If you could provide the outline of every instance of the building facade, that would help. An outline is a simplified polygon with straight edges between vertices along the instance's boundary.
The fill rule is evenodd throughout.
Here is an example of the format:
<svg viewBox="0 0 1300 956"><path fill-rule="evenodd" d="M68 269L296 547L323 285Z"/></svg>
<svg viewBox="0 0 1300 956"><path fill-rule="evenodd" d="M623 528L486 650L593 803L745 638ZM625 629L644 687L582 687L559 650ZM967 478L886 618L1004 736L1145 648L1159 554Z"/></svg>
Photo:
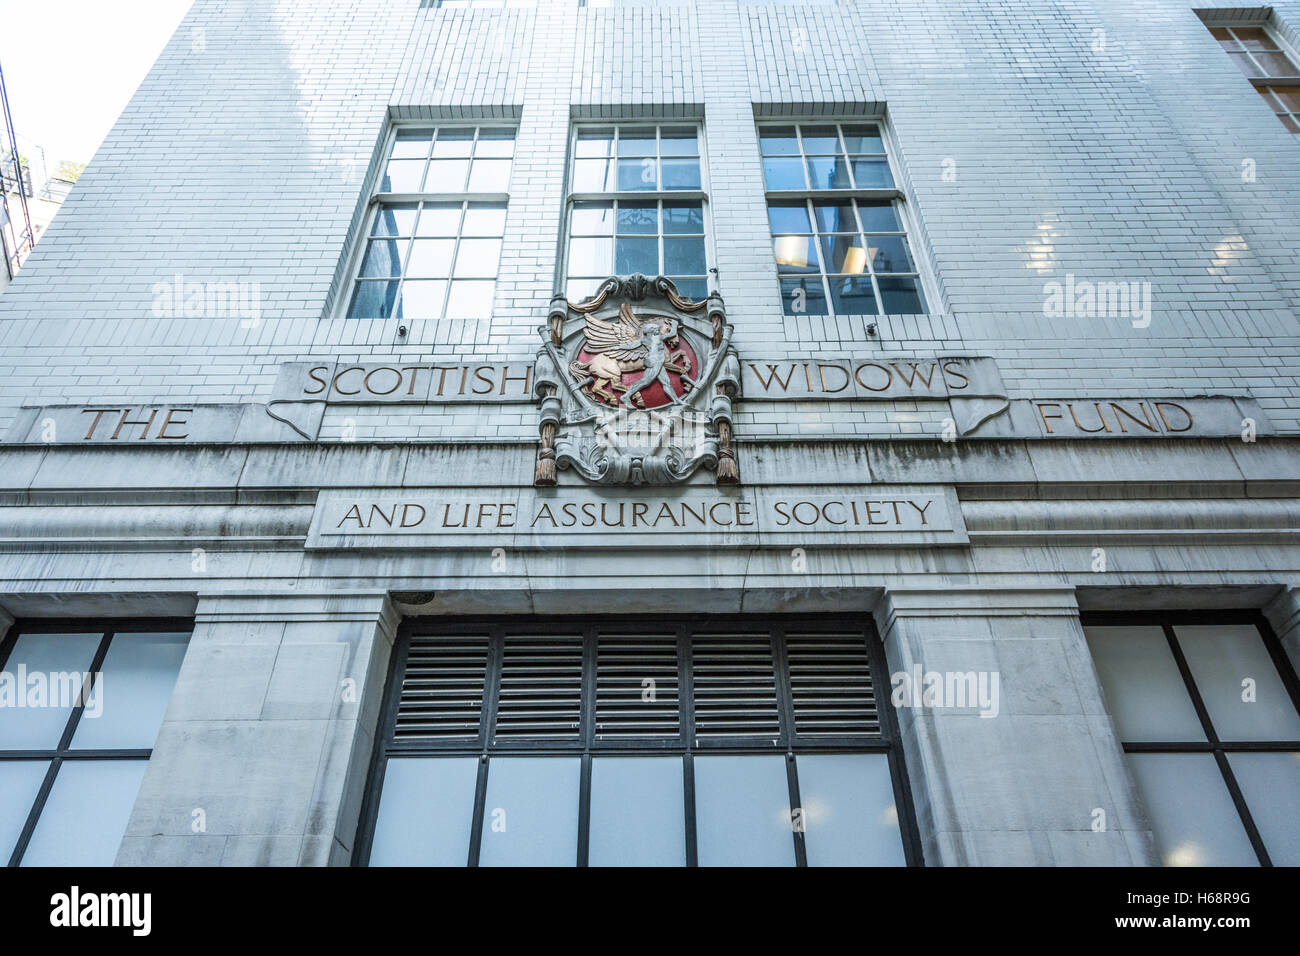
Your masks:
<svg viewBox="0 0 1300 956"><path fill-rule="evenodd" d="M518 2L198 0L0 304L0 849L13 865L96 862L124 865L607 864L1135 865L1300 862L1300 500L1300 138L1296 134L1299 3L1247 8L1162 1Z"/></svg>

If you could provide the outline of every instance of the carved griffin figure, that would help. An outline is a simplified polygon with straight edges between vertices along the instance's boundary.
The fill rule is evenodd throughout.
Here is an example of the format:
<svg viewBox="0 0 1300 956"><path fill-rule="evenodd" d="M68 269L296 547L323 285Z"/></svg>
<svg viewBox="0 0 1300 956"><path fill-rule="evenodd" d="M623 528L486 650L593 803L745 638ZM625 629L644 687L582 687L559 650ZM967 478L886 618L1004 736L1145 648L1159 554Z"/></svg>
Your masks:
<svg viewBox="0 0 1300 956"><path fill-rule="evenodd" d="M578 388L590 387L591 393L609 402L630 408L646 406L641 391L658 381L674 406L683 402L676 393L669 376L670 371L677 373L686 392L694 387L690 356L678 346L678 322L667 318L642 322L635 317L627 302L620 306L618 322L605 322L588 315L586 319L584 349L592 357L587 361L573 360L568 371L578 382ZM623 384L623 373L641 370L645 373L633 383Z"/></svg>

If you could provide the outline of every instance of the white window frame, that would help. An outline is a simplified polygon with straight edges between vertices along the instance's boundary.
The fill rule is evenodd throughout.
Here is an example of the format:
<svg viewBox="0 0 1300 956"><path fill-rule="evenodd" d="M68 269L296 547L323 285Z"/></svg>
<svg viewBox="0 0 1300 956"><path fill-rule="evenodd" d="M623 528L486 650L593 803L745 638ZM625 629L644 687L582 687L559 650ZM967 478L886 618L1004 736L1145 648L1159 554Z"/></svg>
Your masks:
<svg viewBox="0 0 1300 956"><path fill-rule="evenodd" d="M936 281L927 256L922 247L919 226L911 212L911 200L902 183L896 158L897 152L892 131L883 115L859 116L833 114L825 116L762 117L756 120L756 132L760 141L760 172L764 194L764 216L773 203L799 201L858 200L867 202L890 201L898 220L927 311L918 315L936 314L943 311ZM761 135L764 127L799 127L835 125L842 156L851 157L844 139L843 126L874 125L879 130L887 166L894 183L893 187L872 187L864 188L772 190L767 188L766 173L762 169ZM814 318L829 320L862 318L872 321L895 313L836 313L827 283L829 274L823 267L820 273L827 296L827 313L789 316L782 301L781 279L790 277L777 273L777 295L783 319ZM882 304L874 272L870 274L878 305ZM796 132L800 142L799 158L804 160L801 132ZM773 256L769 217L769 254ZM823 255L819 247L819 262Z"/></svg>
<svg viewBox="0 0 1300 956"><path fill-rule="evenodd" d="M557 287L567 295L569 278L570 230L572 211L576 202L614 202L657 203L661 209L664 202L700 202L704 226L705 274L706 287L711 290L717 287L716 263L717 259L710 202L710 183L704 122L698 119L686 118L619 118L598 120L585 120L571 123L566 154L565 196L560 227L560 248L558 258ZM574 192L578 134L586 129L630 128L655 128L657 141L661 141L663 127L693 127L696 132L700 173L700 188L696 190L641 190L582 192ZM661 218L658 230L660 263L664 256ZM656 161L663 159L662 147L657 146ZM617 160L617 133L612 155Z"/></svg>
<svg viewBox="0 0 1300 956"><path fill-rule="evenodd" d="M383 192L379 190L395 142L400 132L415 129L473 129L477 143L478 131L484 128L511 129L514 133L515 150L512 154L510 176L513 181L518 144L518 121L514 119L483 118L478 120L461 120L446 122L435 120L413 120L392 123L377 154L380 158L377 163L366 209L362 217L347 256L347 269L332 314L333 318L351 321L377 321L407 323L409 318L364 316L352 317L348 315L363 259L370 240L375 218L385 206L417 203L460 202L463 210L468 203L499 203L505 205L506 219L503 235L509 229L509 181L505 192ZM439 322L448 320L444 318L428 318L422 320ZM459 231L455 238L457 247L463 237ZM495 280L500 281L500 259Z"/></svg>
<svg viewBox="0 0 1300 956"><path fill-rule="evenodd" d="M1220 22L1207 14L1215 11L1202 11L1203 22L1212 39L1220 50L1251 84L1273 113L1293 135L1300 135L1300 108L1290 108L1272 97L1270 88L1283 88L1300 91L1300 52L1279 34L1267 17L1225 19ZM1235 31L1242 29L1260 30L1273 42L1279 52L1291 62L1295 72L1287 75L1274 75L1266 72L1248 73L1243 70L1240 62L1232 56L1232 52L1242 52L1257 69L1259 65L1253 54L1237 36ZM1213 34L1213 30L1225 30L1244 48L1240 51L1229 51L1223 48L1220 39ZM1297 128L1292 130L1283 117L1288 117Z"/></svg>

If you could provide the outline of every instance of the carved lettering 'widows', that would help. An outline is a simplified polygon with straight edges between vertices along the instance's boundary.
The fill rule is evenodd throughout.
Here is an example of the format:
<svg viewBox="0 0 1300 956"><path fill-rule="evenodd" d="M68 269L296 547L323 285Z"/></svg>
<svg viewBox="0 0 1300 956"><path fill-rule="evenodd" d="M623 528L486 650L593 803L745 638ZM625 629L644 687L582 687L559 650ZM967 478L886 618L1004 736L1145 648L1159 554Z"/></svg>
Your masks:
<svg viewBox="0 0 1300 956"><path fill-rule="evenodd" d="M959 392L970 387L971 379L963 370L960 360L946 359L942 360L927 360L848 362L746 362L747 370L759 386L762 395L782 395L787 393L836 395L841 393L862 394L893 392L926 395Z"/></svg>

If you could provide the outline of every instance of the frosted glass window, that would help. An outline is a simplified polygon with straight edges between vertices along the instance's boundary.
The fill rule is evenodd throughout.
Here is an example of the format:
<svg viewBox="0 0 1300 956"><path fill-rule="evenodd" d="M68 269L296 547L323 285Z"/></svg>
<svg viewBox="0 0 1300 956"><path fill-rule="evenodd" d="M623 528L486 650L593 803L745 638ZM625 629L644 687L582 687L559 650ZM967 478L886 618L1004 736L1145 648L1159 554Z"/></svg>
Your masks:
<svg viewBox="0 0 1300 956"><path fill-rule="evenodd" d="M1300 753L1231 753L1227 757L1273 866L1300 866Z"/></svg>
<svg viewBox="0 0 1300 956"><path fill-rule="evenodd" d="M55 749L58 745L102 637L99 633L56 634L30 633L18 637L0 675L0 750Z"/></svg>
<svg viewBox="0 0 1300 956"><path fill-rule="evenodd" d="M801 754L797 758L799 789L807 858L809 866L902 866L906 863L888 760L885 754L850 754L818 755Z"/></svg>
<svg viewBox="0 0 1300 956"><path fill-rule="evenodd" d="M49 761L7 760L0 762L0 867L9 861L23 827L31 811L38 791L48 769Z"/></svg>
<svg viewBox="0 0 1300 956"><path fill-rule="evenodd" d="M1222 740L1300 740L1300 717L1255 626L1248 624L1233 625L1175 626L1175 633L1217 736ZM1243 700L1244 680L1253 681L1253 700Z"/></svg>
<svg viewBox="0 0 1300 956"><path fill-rule="evenodd" d="M112 866L121 842L147 765L146 759L128 760L68 760L62 764L21 863L25 866Z"/></svg>
<svg viewBox="0 0 1300 956"><path fill-rule="evenodd" d="M479 865L546 866L575 866L577 849L580 759L576 757L498 757L491 760L489 766Z"/></svg>
<svg viewBox="0 0 1300 956"><path fill-rule="evenodd" d="M467 860L472 827L478 759L474 757L444 758L392 758L386 764L382 793L370 856L371 866L464 866Z"/></svg>
<svg viewBox="0 0 1300 956"><path fill-rule="evenodd" d="M190 639L188 633L119 633L114 635L93 692L80 719L71 745L73 749L152 749Z"/></svg>
<svg viewBox="0 0 1300 956"><path fill-rule="evenodd" d="M1148 811L1160 858L1167 866L1253 866L1259 863L1214 757L1209 754L1161 754L1129 754L1128 760Z"/></svg>
<svg viewBox="0 0 1300 956"><path fill-rule="evenodd" d="M681 757L598 757L592 761L591 814L589 845L589 866L684 866L686 862L683 778L683 766Z"/></svg>
<svg viewBox="0 0 1300 956"><path fill-rule="evenodd" d="M694 761L698 851L698 864L704 866L794 866L795 858L785 757L773 755L742 755L738 756L698 756Z"/></svg>
<svg viewBox="0 0 1300 956"><path fill-rule="evenodd" d="M1104 692L1107 707L1122 741L1205 741L1205 735L1162 629L1158 627L1102 627L1086 627L1085 632Z"/></svg>

